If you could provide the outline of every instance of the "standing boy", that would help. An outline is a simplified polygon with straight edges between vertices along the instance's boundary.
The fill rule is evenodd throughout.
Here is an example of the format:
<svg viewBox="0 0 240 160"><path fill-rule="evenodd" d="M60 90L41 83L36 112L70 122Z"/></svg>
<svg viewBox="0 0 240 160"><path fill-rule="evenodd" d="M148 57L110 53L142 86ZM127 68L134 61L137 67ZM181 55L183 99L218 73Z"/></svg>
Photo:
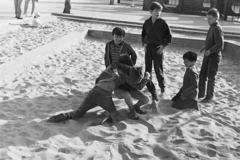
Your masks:
<svg viewBox="0 0 240 160"><path fill-rule="evenodd" d="M161 4L157 2L152 2L150 6L149 7L151 15L151 17L145 21L142 28L142 32L141 36L142 40L142 44L144 48L145 52L145 71L150 73L151 75L152 69L152 60L154 64L154 68L161 92L162 93L166 92L165 91L165 85L163 68L163 64L164 54L163 52L165 47L170 43L171 43L172 37L171 31L166 21L160 18L160 15L163 8Z"/></svg>
<svg viewBox="0 0 240 160"><path fill-rule="evenodd" d="M183 85L178 93L172 99L173 103L172 107L178 109L185 109L187 108L194 109L198 110L197 94L198 84L198 75L195 67L195 63L197 60L197 54L193 52L189 51L183 55L184 64L187 69L186 70L183 80Z"/></svg>
<svg viewBox="0 0 240 160"><path fill-rule="evenodd" d="M223 32L221 27L218 21L219 19L219 13L217 9L213 8L207 12L207 17L208 23L210 27L208 31L205 43L205 45L200 51L200 53L204 53L204 56L201 69L199 79L200 77L199 84L199 93L198 98L200 99L205 98L200 102L211 102L213 99L214 95L215 79L218 72L218 68L221 60L222 55L221 52L223 50L224 46L224 41ZM205 94L206 86L206 82L208 79L207 86L206 97Z"/></svg>

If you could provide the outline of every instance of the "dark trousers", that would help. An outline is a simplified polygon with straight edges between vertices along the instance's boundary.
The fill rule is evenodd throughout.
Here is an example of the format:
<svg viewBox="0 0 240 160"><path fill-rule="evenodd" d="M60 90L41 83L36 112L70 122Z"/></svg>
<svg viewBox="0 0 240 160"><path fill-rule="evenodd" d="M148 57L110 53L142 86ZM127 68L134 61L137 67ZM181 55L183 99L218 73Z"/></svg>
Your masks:
<svg viewBox="0 0 240 160"><path fill-rule="evenodd" d="M181 97L182 89L180 89L180 90L172 99L172 101L175 103L171 106L174 108L179 109L194 109L198 110L198 102L196 100L187 98L187 99L182 100Z"/></svg>
<svg viewBox="0 0 240 160"><path fill-rule="evenodd" d="M200 73L199 78L199 93L198 97L205 97L205 91L206 93L206 98L210 99L213 98L214 94L215 83L215 79L218 72L218 68L221 60L221 56L204 56ZM207 93L206 90L206 81L207 83Z"/></svg>
<svg viewBox="0 0 240 160"><path fill-rule="evenodd" d="M116 112L117 113L116 109L111 96L112 94L109 92L100 88L100 87L95 86L92 90L90 90L87 96L84 100L83 102L77 110L70 112L72 119L77 119L81 117L89 110L97 106L99 106L101 107L110 113L112 112L112 113Z"/></svg>
<svg viewBox="0 0 240 160"><path fill-rule="evenodd" d="M153 61L155 73L159 84L159 87L162 89L166 88L165 87L164 75L163 70L163 62L164 54L162 53L161 55L157 54L157 50L160 48L157 48L157 46L148 45L147 48L147 52L145 54L145 71L150 73L151 75L152 71L152 61Z"/></svg>

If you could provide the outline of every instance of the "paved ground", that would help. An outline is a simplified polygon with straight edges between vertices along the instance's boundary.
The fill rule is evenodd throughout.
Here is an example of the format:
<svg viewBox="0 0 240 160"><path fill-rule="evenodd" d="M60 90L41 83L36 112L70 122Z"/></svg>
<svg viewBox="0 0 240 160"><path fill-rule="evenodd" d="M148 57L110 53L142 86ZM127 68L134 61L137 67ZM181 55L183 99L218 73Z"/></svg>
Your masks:
<svg viewBox="0 0 240 160"><path fill-rule="evenodd" d="M112 19L128 21L135 22L142 22L150 16L150 13L147 11L143 11L141 5L143 0L137 0L136 7L132 8L130 7L131 1L127 0L121 0L123 4L117 5L109 5L110 0L71 0L72 9L71 10L71 14L76 15L87 17L91 17ZM187 15L171 13L162 13L162 17L167 21L170 26L178 27L183 28L188 28L206 30L208 29L208 27L205 16ZM10 22L22 21L23 20L18 20L14 18L14 7L13 0L0 0L0 26L7 27ZM40 0L36 5L36 11L43 13L41 14L61 13L63 12L64 4L64 0ZM224 31L233 34L240 34L240 23L236 22L227 21L220 21ZM30 16L31 4L29 4L29 12L28 16ZM24 0L23 0L22 9L24 6ZM28 19L31 17L27 17Z"/></svg>

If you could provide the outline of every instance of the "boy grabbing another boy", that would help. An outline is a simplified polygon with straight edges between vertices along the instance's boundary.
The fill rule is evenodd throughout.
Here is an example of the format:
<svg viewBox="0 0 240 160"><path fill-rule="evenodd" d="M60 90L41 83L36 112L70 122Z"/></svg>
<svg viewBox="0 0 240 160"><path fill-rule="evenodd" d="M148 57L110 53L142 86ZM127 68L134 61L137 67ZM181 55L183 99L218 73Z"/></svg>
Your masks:
<svg viewBox="0 0 240 160"><path fill-rule="evenodd" d="M150 73L151 75L152 69L152 60L154 63L154 68L161 92L162 93L166 92L165 91L165 86L163 68L163 64L164 54L163 52L165 47L170 43L171 43L172 37L171 31L166 21L160 18L160 15L163 8L161 4L157 2L152 2L150 6L149 7L151 15L151 17L145 21L142 28L142 32L141 36L142 40L142 44L144 48L145 52L145 71Z"/></svg>
<svg viewBox="0 0 240 160"><path fill-rule="evenodd" d="M183 56L184 64L187 69L186 70L183 80L183 85L180 90L172 99L173 103L172 107L178 109L185 109L187 108L194 109L198 110L198 105L197 98L198 90L197 92L198 86L198 75L195 67L195 63L197 60L197 54L191 51L187 51Z"/></svg>

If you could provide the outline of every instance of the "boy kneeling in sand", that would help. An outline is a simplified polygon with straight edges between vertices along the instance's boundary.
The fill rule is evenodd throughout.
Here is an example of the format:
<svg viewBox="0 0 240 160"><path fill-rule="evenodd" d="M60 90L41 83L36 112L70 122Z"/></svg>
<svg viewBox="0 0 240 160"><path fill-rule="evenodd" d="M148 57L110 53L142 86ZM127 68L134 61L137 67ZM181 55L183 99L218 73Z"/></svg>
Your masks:
<svg viewBox="0 0 240 160"><path fill-rule="evenodd" d="M183 56L184 64L187 69L186 70L183 80L183 85L180 90L172 99L173 103L172 107L178 109L185 109L189 108L190 109L194 109L198 110L197 93L198 93L197 88L198 90L198 75L195 67L195 63L197 60L197 54L191 51L187 51Z"/></svg>
<svg viewBox="0 0 240 160"><path fill-rule="evenodd" d="M150 75L149 73L145 73L145 75L143 75L142 67L130 67L130 73L129 75L119 70L118 72L116 64L112 64L104 70L96 80L96 83L94 87L89 92L87 96L84 100L83 102L77 110L70 112L66 113L62 113L58 115L50 117L47 122L60 122L65 121L69 119L77 119L81 117L89 110L95 107L99 106L109 112L110 118L111 118L113 122L115 122L119 121L117 111L112 99L111 95L115 88L116 88L121 84L125 83L126 82L138 89L142 89L149 81Z"/></svg>

